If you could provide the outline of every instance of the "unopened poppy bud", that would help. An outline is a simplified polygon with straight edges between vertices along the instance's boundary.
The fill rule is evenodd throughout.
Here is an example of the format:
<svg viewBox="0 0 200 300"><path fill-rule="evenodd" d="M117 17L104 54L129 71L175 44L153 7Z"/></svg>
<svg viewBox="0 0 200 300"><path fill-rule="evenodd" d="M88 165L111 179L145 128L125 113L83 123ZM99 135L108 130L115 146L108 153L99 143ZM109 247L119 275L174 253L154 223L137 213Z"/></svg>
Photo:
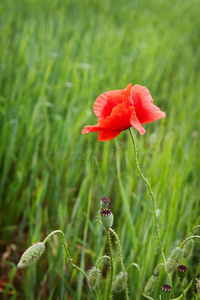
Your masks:
<svg viewBox="0 0 200 300"><path fill-rule="evenodd" d="M162 287L161 285L161 296L162 300L169 300L171 296L172 289L171 286L167 285L163 285Z"/></svg>
<svg viewBox="0 0 200 300"><path fill-rule="evenodd" d="M191 239L187 241L183 248L183 257L186 259L188 259L192 253L194 246L194 241L195 240Z"/></svg>
<svg viewBox="0 0 200 300"><path fill-rule="evenodd" d="M90 272L88 278L88 282L89 288L90 290L94 290L97 286L99 282L100 276L100 271L99 269L94 267Z"/></svg>
<svg viewBox="0 0 200 300"><path fill-rule="evenodd" d="M43 242L38 242L29 247L22 255L20 260L17 266L19 268L23 268L27 267L35 262L40 258L43 253L45 249L45 246Z"/></svg>
<svg viewBox="0 0 200 300"><path fill-rule="evenodd" d="M180 247L176 247L171 253L165 264L165 268L167 273L171 273L172 271L176 270L176 269L180 262L182 255L182 251Z"/></svg>
<svg viewBox="0 0 200 300"><path fill-rule="evenodd" d="M106 228L111 228L113 224L113 215L110 209L103 209L103 207L100 211L100 219L102 223L102 225Z"/></svg>
<svg viewBox="0 0 200 300"><path fill-rule="evenodd" d="M106 208L111 202L111 200L109 198L105 197L101 197L101 206L102 208Z"/></svg>
<svg viewBox="0 0 200 300"><path fill-rule="evenodd" d="M113 285L113 291L117 293L121 293L120 292L125 289L125 283L124 279L123 272L120 272L116 277L114 282ZM126 272L126 276L127 278L127 274Z"/></svg>
<svg viewBox="0 0 200 300"><path fill-rule="evenodd" d="M185 278L188 268L184 265L179 265L177 268L179 278L181 278L181 279Z"/></svg>
<svg viewBox="0 0 200 300"><path fill-rule="evenodd" d="M150 295L153 291L156 285L158 280L158 275L156 274L155 276L154 274L152 275L151 276L147 282L146 286L145 287L144 292L146 295Z"/></svg>

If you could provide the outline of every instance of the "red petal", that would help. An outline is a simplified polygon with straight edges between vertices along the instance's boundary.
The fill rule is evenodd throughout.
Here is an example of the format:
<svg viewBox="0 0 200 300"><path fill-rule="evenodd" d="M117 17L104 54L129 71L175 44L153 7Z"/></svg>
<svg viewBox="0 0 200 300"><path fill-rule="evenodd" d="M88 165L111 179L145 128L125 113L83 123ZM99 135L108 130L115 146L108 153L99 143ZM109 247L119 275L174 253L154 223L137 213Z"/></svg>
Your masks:
<svg viewBox="0 0 200 300"><path fill-rule="evenodd" d="M110 140L114 138L122 132L120 131L105 130L101 130L100 132L99 130L98 137L98 141L106 141Z"/></svg>
<svg viewBox="0 0 200 300"><path fill-rule="evenodd" d="M100 125L98 124L91 126L85 126L83 130L82 129L82 134L85 134L91 132L99 132L98 135L98 140L101 141L107 141L112 139L118 135L119 135L121 131L117 130L108 130L110 129L100 127Z"/></svg>
<svg viewBox="0 0 200 300"><path fill-rule="evenodd" d="M106 128L108 130L116 130L120 131L125 130L131 127L130 119L132 114L135 110L133 106L129 106L127 109L127 104L124 102L123 102L114 107L111 114L111 115L99 123L99 129L104 129Z"/></svg>
<svg viewBox="0 0 200 300"><path fill-rule="evenodd" d="M97 125L85 126L83 130L82 129L82 134L86 134L92 132L98 132L99 130L99 124L95 124Z"/></svg>
<svg viewBox="0 0 200 300"><path fill-rule="evenodd" d="M113 109L115 107L120 103L121 103L129 98L131 102L130 93L130 91L132 86L131 82L124 90L115 90L103 93L97 98L94 104L94 113L97 115L98 119L99 122L105 119L109 116L110 116ZM130 104L133 102L129 103Z"/></svg>
<svg viewBox="0 0 200 300"><path fill-rule="evenodd" d="M165 117L165 113L159 110L161 109L159 108L153 104L154 102L149 91L146 87L139 85L134 85L131 90L131 96L134 102L135 109L138 120L143 124L145 123L149 123L159 119Z"/></svg>
<svg viewBox="0 0 200 300"><path fill-rule="evenodd" d="M134 111L131 116L130 122L131 122L132 127L133 127L137 130L138 130L141 135L142 135L146 132L144 128L138 119L136 115L135 111Z"/></svg>

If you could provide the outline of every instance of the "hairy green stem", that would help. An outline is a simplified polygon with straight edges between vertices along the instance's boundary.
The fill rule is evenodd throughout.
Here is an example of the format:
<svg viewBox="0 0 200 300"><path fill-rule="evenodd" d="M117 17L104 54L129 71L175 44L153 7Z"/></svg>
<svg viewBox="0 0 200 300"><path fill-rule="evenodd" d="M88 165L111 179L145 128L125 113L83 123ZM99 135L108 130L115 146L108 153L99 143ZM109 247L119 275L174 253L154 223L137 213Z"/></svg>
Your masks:
<svg viewBox="0 0 200 300"><path fill-rule="evenodd" d="M101 257L100 257L97 262L96 265L96 267L97 269L102 260L106 258L106 259L110 260L110 257L105 255Z"/></svg>
<svg viewBox="0 0 200 300"><path fill-rule="evenodd" d="M198 225L194 228L193 228L192 232L193 232L197 229L200 229L200 225Z"/></svg>
<svg viewBox="0 0 200 300"><path fill-rule="evenodd" d="M196 239L194 238L200 239L200 236L196 235L192 236L191 236L186 239L180 246L181 248L191 239Z"/></svg>
<svg viewBox="0 0 200 300"><path fill-rule="evenodd" d="M108 288L108 296L110 300L112 299L112 292L113 276L114 269L113 262L113 257L111 245L110 234L109 230L107 230L107 236L109 249L110 257L110 263L111 267L110 276L110 280Z"/></svg>
<svg viewBox="0 0 200 300"><path fill-rule="evenodd" d="M135 162L137 170L140 176L143 180L147 186L148 189L151 197L152 198L153 206L153 214L156 231L158 242L161 253L164 263L166 262L166 261L162 245L159 231L158 227L158 223L156 213L156 201L153 193L149 182L148 181L142 173L140 169L137 155L137 151L136 142L132 132L130 128L129 130L133 144L134 151L135 157ZM169 274L168 275L170 284L171 286L171 278Z"/></svg>
<svg viewBox="0 0 200 300"><path fill-rule="evenodd" d="M126 275L125 268L123 262L123 258L122 251L119 238L115 231L114 230L110 228L109 231L110 229L110 233L111 231L113 235L114 235L118 245L118 249L120 258L120 262L121 262L122 269L124 280L125 288L126 298L127 300L129 299L128 290L127 280Z"/></svg>
<svg viewBox="0 0 200 300"><path fill-rule="evenodd" d="M88 279L88 277L86 273L72 262L72 258L70 256L69 252L65 238L64 233L60 230L56 230L52 232L45 238L46 239L42 242L45 244L54 234L59 234L61 235L64 247L69 263L71 266L72 267L76 269L87 279Z"/></svg>

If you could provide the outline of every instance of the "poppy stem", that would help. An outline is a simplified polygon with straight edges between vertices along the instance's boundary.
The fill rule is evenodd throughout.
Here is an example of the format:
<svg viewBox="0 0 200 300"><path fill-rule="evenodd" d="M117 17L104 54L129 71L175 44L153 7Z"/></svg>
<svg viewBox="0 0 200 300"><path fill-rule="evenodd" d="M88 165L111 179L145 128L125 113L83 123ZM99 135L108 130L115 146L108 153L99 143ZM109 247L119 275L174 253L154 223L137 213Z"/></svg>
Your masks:
<svg viewBox="0 0 200 300"><path fill-rule="evenodd" d="M137 151L136 142L132 132L130 128L129 129L129 130L133 144L134 151L135 157L135 161L137 170L140 176L143 180L147 186L148 189L153 202L153 214L156 231L158 242L161 253L164 263L166 262L166 261L162 245L159 231L158 227L158 223L156 213L156 202L155 197L151 188L150 184L143 174L142 173L140 169L140 168L137 155ZM169 274L168 275L170 284L171 286L171 279Z"/></svg>
<svg viewBox="0 0 200 300"><path fill-rule="evenodd" d="M130 299L129 298L128 291L127 279L124 265L123 260L122 250L119 238L115 231L114 230L110 228L109 230L110 230L115 237L117 245L118 245L119 257L121 264L124 280L125 291L126 295L126 300Z"/></svg>
<svg viewBox="0 0 200 300"><path fill-rule="evenodd" d="M110 265L111 267L110 272L111 270L110 275L110 281L108 287L108 299L111 300L112 300L112 292L113 276L114 271L113 256L112 249L111 247L110 232L111 231L107 230L107 236L109 249L110 259Z"/></svg>
<svg viewBox="0 0 200 300"><path fill-rule="evenodd" d="M52 232L45 238L46 239L42 242L45 244L54 234L60 234L61 236L64 248L68 261L71 267L75 268L76 269L87 279L88 279L88 277L86 273L80 268L74 264L72 258L70 256L68 248L65 237L64 233L60 230L56 230Z"/></svg>

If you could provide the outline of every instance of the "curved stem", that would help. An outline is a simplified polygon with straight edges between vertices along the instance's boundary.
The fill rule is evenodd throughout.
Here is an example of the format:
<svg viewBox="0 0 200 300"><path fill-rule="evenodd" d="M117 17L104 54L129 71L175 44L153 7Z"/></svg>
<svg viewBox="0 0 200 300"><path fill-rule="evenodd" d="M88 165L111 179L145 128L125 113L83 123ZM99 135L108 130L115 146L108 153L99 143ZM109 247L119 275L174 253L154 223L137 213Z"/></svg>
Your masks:
<svg viewBox="0 0 200 300"><path fill-rule="evenodd" d="M145 297L147 299L151 300L155 300L155 299L143 293L142 292L143 297Z"/></svg>
<svg viewBox="0 0 200 300"><path fill-rule="evenodd" d="M96 267L97 269L102 260L106 258L106 259L110 260L110 257L105 255L101 257L100 257L97 262L96 265Z"/></svg>
<svg viewBox="0 0 200 300"><path fill-rule="evenodd" d="M62 238L64 247L69 263L71 266L72 267L76 269L80 272L81 272L84 277L88 278L87 274L84 271L74 264L73 263L71 258L69 252L65 238L64 233L60 230L56 230L52 232L45 238L46 239L42 242L45 244L54 234L60 234Z"/></svg>
<svg viewBox="0 0 200 300"><path fill-rule="evenodd" d="M116 239L118 246L119 253L121 265L122 266L122 270L124 279L125 288L126 298L127 300L129 299L128 290L127 280L126 275L125 268L123 262L122 250L121 248L120 241L118 236L114 230L110 228L109 230L112 232Z"/></svg>
<svg viewBox="0 0 200 300"><path fill-rule="evenodd" d="M159 231L158 227L158 223L156 213L156 201L152 190L150 184L143 174L142 173L140 169L138 160L137 153L136 142L132 133L131 129L129 127L129 130L133 144L134 151L135 157L135 162L137 170L140 176L143 180L147 186L148 189L151 197L152 198L153 206L153 214L156 231L158 242L161 253L164 263L166 262L166 261L162 245ZM171 286L171 278L169 274L168 275L170 284Z"/></svg>
<svg viewBox="0 0 200 300"><path fill-rule="evenodd" d="M110 257L111 270L110 277L110 282L108 288L108 295L109 299L112 299L112 291L113 277L113 273L114 269L113 264L113 257L111 245L110 234L108 229L107 231L107 236L109 249Z"/></svg>
<svg viewBox="0 0 200 300"><path fill-rule="evenodd" d="M196 238L200 239L200 236L196 235L195 236L191 236L186 239L180 246L182 248L187 242L188 241L191 239L195 239Z"/></svg>
<svg viewBox="0 0 200 300"><path fill-rule="evenodd" d="M200 228L200 225L198 225L194 228L193 228L192 232L193 232L197 229Z"/></svg>

